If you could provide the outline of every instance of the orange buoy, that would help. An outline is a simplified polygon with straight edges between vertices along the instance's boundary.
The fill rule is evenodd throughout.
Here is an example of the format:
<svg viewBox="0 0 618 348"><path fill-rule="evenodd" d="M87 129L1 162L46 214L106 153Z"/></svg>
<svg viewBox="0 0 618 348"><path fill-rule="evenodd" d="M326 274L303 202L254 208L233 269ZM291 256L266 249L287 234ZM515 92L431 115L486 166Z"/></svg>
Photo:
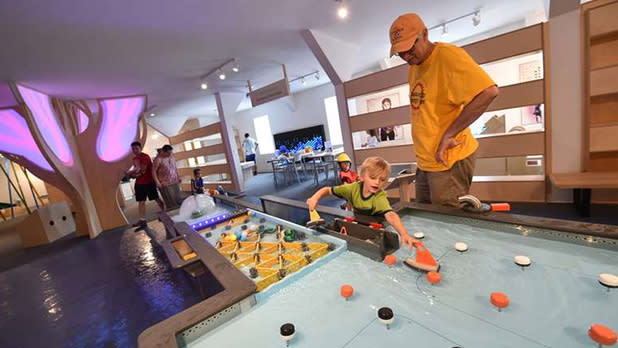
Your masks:
<svg viewBox="0 0 618 348"><path fill-rule="evenodd" d="M433 285L438 284L441 280L441 274L437 272L433 271L432 271L427 274L427 280Z"/></svg>
<svg viewBox="0 0 618 348"><path fill-rule="evenodd" d="M617 341L617 334L613 330L608 327L599 324L595 324L590 327L588 333L589 337L601 346L602 345L610 346L615 344Z"/></svg>
<svg viewBox="0 0 618 348"><path fill-rule="evenodd" d="M342 298L343 296L346 300L346 301L353 295L354 291L353 287L351 285L347 284L346 284L342 286L340 291Z"/></svg>
<svg viewBox="0 0 618 348"><path fill-rule="evenodd" d="M386 255L386 257L384 259L385 264L386 264L390 267L391 267L396 263L397 259L398 258L394 255L390 254L391 255Z"/></svg>
<svg viewBox="0 0 618 348"><path fill-rule="evenodd" d="M507 295L503 293L499 292L495 292L491 294L490 299L491 303L501 311L502 308L504 308L508 307L509 303L509 299Z"/></svg>

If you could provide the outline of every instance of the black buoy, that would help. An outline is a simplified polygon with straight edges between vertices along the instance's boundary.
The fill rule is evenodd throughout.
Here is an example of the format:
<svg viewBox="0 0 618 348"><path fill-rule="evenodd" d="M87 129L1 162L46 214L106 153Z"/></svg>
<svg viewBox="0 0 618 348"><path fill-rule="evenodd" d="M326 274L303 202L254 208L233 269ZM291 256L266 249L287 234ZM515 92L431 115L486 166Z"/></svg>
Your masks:
<svg viewBox="0 0 618 348"><path fill-rule="evenodd" d="M332 251L336 249L336 245L333 243L328 243L328 248L327 246L328 251Z"/></svg>
<svg viewBox="0 0 618 348"><path fill-rule="evenodd" d="M224 229L225 230L231 230L232 226L230 225L226 225Z"/></svg>
<svg viewBox="0 0 618 348"><path fill-rule="evenodd" d="M249 270L250 278L254 279L258 277L258 271L255 267L251 267Z"/></svg>
<svg viewBox="0 0 618 348"><path fill-rule="evenodd" d="M294 325L290 323L285 323L287 324L283 324L280 328L280 335L282 339L286 341L286 346L290 346L290 342L293 338L295 334L295 329Z"/></svg>
<svg viewBox="0 0 618 348"><path fill-rule="evenodd" d="M285 269L279 269L278 274L280 279L286 278L285 277L287 273Z"/></svg>
<svg viewBox="0 0 618 348"><path fill-rule="evenodd" d="M394 316L393 312L390 308L386 307L383 307L378 310L378 317L381 322L386 325L386 328L389 329L391 324L394 322Z"/></svg>
<svg viewBox="0 0 618 348"><path fill-rule="evenodd" d="M305 255L305 259L308 264L310 264L312 261L311 256L309 255Z"/></svg>
<svg viewBox="0 0 618 348"><path fill-rule="evenodd" d="M304 242L302 242L301 245L301 249L303 252L307 252L308 250L307 244Z"/></svg>
<svg viewBox="0 0 618 348"><path fill-rule="evenodd" d="M259 221L261 223L263 223L267 220L264 218L260 218Z"/></svg>
<svg viewBox="0 0 618 348"><path fill-rule="evenodd" d="M247 225L245 224L241 226L241 230L244 230L242 231L247 230Z"/></svg>

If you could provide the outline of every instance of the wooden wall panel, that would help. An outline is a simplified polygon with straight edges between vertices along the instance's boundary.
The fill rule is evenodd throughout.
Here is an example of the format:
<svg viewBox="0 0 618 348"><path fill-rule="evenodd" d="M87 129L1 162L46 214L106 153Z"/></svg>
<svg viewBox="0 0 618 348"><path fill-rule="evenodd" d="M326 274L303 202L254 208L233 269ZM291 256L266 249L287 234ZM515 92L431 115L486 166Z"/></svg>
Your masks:
<svg viewBox="0 0 618 348"><path fill-rule="evenodd" d="M535 133L511 134L477 139L479 142L479 147L477 151L477 158L507 157L512 156L519 156L544 154L545 150L545 137L543 132L539 132Z"/></svg>
<svg viewBox="0 0 618 348"><path fill-rule="evenodd" d="M404 64L399 66L364 76L344 83L344 90L346 98L350 98L366 94L383 90L408 83L408 78L409 64Z"/></svg>
<svg viewBox="0 0 618 348"><path fill-rule="evenodd" d="M607 152L591 153L590 155L588 171L595 172L618 172L618 151L614 152Z"/></svg>
<svg viewBox="0 0 618 348"><path fill-rule="evenodd" d="M522 202L545 202L545 181L539 181L505 182L496 181L498 182L473 182L470 193L482 200L491 201Z"/></svg>
<svg viewBox="0 0 618 348"><path fill-rule="evenodd" d="M591 71L590 76L590 96L597 96L618 93L618 66L611 67L605 68Z"/></svg>
<svg viewBox="0 0 618 348"><path fill-rule="evenodd" d="M210 156L218 154L224 154L225 152L224 145L222 144L218 144L188 151L174 152L174 159L179 160L201 156Z"/></svg>
<svg viewBox="0 0 618 348"><path fill-rule="evenodd" d="M208 136L216 134L221 132L221 128L220 123L215 123L210 125L193 130L174 136L170 137L170 143L173 145L182 143L186 141Z"/></svg>
<svg viewBox="0 0 618 348"><path fill-rule="evenodd" d="M471 193L480 199L485 201L502 202L545 202L545 181L539 181L505 182L474 182L471 187ZM387 191L389 197L398 199L400 195L398 189L393 189ZM415 188L413 183L410 187L411 198L415 198Z"/></svg>
<svg viewBox="0 0 618 348"><path fill-rule="evenodd" d="M215 174L222 174L224 173L230 176L230 168L228 164L224 164L212 165L208 165L193 167L187 167L178 169L180 176L193 176L193 170L198 168L202 170L201 171L202 176L205 176Z"/></svg>
<svg viewBox="0 0 618 348"><path fill-rule="evenodd" d="M468 45L463 47L478 64L482 64L543 49L543 45L542 24L538 24L501 35L485 40Z"/></svg>
<svg viewBox="0 0 618 348"><path fill-rule="evenodd" d="M590 152L599 152L618 151L618 125L613 126L604 126L594 127L590 128Z"/></svg>
<svg viewBox="0 0 618 348"><path fill-rule="evenodd" d="M523 106L540 104L544 103L544 80L537 80L504 87L500 87L500 93L487 109L488 112L492 111L505 109Z"/></svg>
<svg viewBox="0 0 618 348"><path fill-rule="evenodd" d="M590 109L590 125L592 126L600 124L618 123L618 95L607 95L591 98Z"/></svg>
<svg viewBox="0 0 618 348"><path fill-rule="evenodd" d="M590 22L589 33L590 37L593 38L610 34L613 32L618 31L618 10L618 3L613 3L608 5L596 8L589 11L589 24Z"/></svg>
<svg viewBox="0 0 618 348"><path fill-rule="evenodd" d="M618 65L618 31L616 34L603 38L603 40L599 40L592 43L590 47L590 69L596 69L609 67L614 65Z"/></svg>
<svg viewBox="0 0 618 348"><path fill-rule="evenodd" d="M370 129L380 128L381 127L408 124L411 122L410 106L408 105L387 110L368 113L358 116L350 117L350 126L352 132L362 131Z"/></svg>
<svg viewBox="0 0 618 348"><path fill-rule="evenodd" d="M618 201L618 189L605 189L601 190L597 189L593 189L591 192L591 198L593 203L606 204L616 204Z"/></svg>
<svg viewBox="0 0 618 348"><path fill-rule="evenodd" d="M397 163L410 163L416 161L413 145L409 144L411 145L406 145L385 147L381 147L358 150L355 150L355 154L356 164L359 165L368 157L377 156L384 158L388 162L392 164Z"/></svg>

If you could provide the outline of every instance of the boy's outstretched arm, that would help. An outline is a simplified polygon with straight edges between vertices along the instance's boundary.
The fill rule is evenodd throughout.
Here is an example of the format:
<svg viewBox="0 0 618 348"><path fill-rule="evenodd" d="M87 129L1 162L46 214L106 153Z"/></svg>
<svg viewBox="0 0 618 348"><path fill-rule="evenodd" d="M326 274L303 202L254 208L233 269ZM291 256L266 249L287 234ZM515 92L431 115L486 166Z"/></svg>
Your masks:
<svg viewBox="0 0 618 348"><path fill-rule="evenodd" d="M399 234L401 238L401 245L408 245L410 250L416 241L409 235L400 218L398 214L393 211L389 211L384 215L389 224L392 225Z"/></svg>
<svg viewBox="0 0 618 348"><path fill-rule="evenodd" d="M306 203L308 204L309 208L311 211L315 210L321 198L326 195L332 195L332 192L331 187L326 186L320 189L312 196L308 199L307 199Z"/></svg>

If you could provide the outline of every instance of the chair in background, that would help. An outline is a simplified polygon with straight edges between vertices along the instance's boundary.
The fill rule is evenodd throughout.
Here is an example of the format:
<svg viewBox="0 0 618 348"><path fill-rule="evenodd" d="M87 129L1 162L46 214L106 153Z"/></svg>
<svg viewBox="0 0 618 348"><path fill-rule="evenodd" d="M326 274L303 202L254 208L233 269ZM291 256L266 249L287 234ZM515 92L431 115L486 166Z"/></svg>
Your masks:
<svg viewBox="0 0 618 348"><path fill-rule="evenodd" d="M283 173L284 178L286 186L289 182L290 178L295 176L298 182L300 182L294 161L294 159L290 160L285 158L281 158L273 163L273 176L275 185L278 185L277 178L277 173Z"/></svg>

